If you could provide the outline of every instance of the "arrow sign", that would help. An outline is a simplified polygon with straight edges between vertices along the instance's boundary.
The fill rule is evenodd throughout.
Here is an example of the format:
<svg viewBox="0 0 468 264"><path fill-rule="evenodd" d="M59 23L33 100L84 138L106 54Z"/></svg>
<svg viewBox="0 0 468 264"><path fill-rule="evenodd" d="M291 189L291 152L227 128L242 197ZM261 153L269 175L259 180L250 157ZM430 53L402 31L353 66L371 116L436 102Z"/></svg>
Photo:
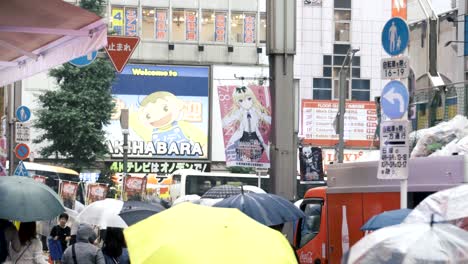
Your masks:
<svg viewBox="0 0 468 264"><path fill-rule="evenodd" d="M381 98L384 98L381 102L382 110L385 115L391 119L399 119L405 114L408 107L409 101L409 94L407 89L404 84L399 81L390 81L384 88L382 92Z"/></svg>
<svg viewBox="0 0 468 264"><path fill-rule="evenodd" d="M106 51L110 58L116 70L120 73L130 58L136 47L139 43L140 39L139 37L132 37L112 36L108 36L107 41L108 43L106 47Z"/></svg>

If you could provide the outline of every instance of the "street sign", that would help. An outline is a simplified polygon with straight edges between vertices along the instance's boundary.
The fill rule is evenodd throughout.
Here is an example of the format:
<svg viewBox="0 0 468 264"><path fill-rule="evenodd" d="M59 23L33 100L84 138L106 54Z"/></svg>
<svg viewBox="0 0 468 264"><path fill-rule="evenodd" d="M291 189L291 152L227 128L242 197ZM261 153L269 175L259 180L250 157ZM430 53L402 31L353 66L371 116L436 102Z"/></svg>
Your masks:
<svg viewBox="0 0 468 264"><path fill-rule="evenodd" d="M76 58L68 62L71 64L77 67L82 67L86 66L90 64L96 59L98 51L92 51L86 55Z"/></svg>
<svg viewBox="0 0 468 264"><path fill-rule="evenodd" d="M389 55L394 56L398 55L404 52L408 44L409 40L409 28L404 19L397 17L391 18L393 19L388 20L383 29L381 38L382 40L382 45L384 49Z"/></svg>
<svg viewBox="0 0 468 264"><path fill-rule="evenodd" d="M21 122L26 122L30 119L31 115L31 112L29 108L25 106L21 106L17 108L16 113L16 118Z"/></svg>
<svg viewBox="0 0 468 264"><path fill-rule="evenodd" d="M30 149L29 146L23 143L19 143L15 148L15 154L18 159L23 160L27 159L30 153Z"/></svg>
<svg viewBox="0 0 468 264"><path fill-rule="evenodd" d="M106 47L106 51L110 58L115 68L119 72L121 72L128 61L139 42L141 38L137 37L133 37L111 36L107 36L108 43Z"/></svg>
<svg viewBox="0 0 468 264"><path fill-rule="evenodd" d="M24 164L21 160L15 170L13 175L16 176L23 176L28 177L29 175L29 173Z"/></svg>
<svg viewBox="0 0 468 264"><path fill-rule="evenodd" d="M393 119L400 119L406 112L408 107L409 99L409 94L407 89L404 84L399 81L394 80L388 83L384 88L381 95L381 107L383 112L388 118Z"/></svg>
<svg viewBox="0 0 468 264"><path fill-rule="evenodd" d="M403 57L399 57L385 58L381 60L381 79L403 79L408 78L410 69L409 60L407 56L401 56Z"/></svg>
<svg viewBox="0 0 468 264"><path fill-rule="evenodd" d="M28 123L14 122L16 123L15 136L15 141L18 143L29 143L30 141L30 124Z"/></svg>
<svg viewBox="0 0 468 264"><path fill-rule="evenodd" d="M377 179L398 179L403 180L408 178L408 162L410 157L408 143L409 121L405 121L383 121L381 125L380 140L380 157Z"/></svg>

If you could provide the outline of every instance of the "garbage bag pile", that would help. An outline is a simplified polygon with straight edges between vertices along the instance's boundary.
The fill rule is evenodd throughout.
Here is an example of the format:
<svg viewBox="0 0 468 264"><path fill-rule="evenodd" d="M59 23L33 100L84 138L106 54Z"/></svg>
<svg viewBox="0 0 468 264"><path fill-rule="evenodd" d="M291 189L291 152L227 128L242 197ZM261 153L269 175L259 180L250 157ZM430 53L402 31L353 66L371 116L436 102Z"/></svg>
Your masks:
<svg viewBox="0 0 468 264"><path fill-rule="evenodd" d="M468 120L465 116L457 115L452 119L430 128L418 130L410 133L410 146L414 146L414 147L411 153L411 158L433 156L449 156L455 154L468 154Z"/></svg>

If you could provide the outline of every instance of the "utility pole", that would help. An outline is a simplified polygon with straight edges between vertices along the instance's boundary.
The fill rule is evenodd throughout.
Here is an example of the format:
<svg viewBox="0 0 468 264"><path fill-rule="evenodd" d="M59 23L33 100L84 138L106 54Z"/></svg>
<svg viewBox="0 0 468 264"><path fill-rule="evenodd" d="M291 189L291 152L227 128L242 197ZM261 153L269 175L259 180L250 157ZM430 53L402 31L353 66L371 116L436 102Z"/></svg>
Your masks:
<svg viewBox="0 0 468 264"><path fill-rule="evenodd" d="M271 191L290 200L296 199L297 163L297 140L294 129L295 103L295 92L293 80L293 66L296 42L296 1L274 0L269 0L267 3L267 23L269 26L267 29L267 53L269 57L270 77L270 88L272 100L272 124L270 154L271 171L270 176L270 183Z"/></svg>
<svg viewBox="0 0 468 264"><path fill-rule="evenodd" d="M7 136L8 141L7 141L9 168L9 175L13 175L15 171L19 161L16 157L14 150L16 146L16 138L15 140L16 126L15 128L16 118L15 113L17 108L21 105L22 95L22 84L20 80L14 83L6 86L7 92L7 121L8 125Z"/></svg>
<svg viewBox="0 0 468 264"><path fill-rule="evenodd" d="M349 68L355 53L359 51L359 49L354 49L350 48L347 53L346 57L340 69L339 76L339 107L337 115L338 119L338 126L337 133L339 134L338 155L338 163L343 163L344 155L344 117L346 109L347 89L350 89L346 84L346 80L348 73ZM351 78L350 81L351 83Z"/></svg>
<svg viewBox="0 0 468 264"><path fill-rule="evenodd" d="M123 200L124 199L125 183L126 178L128 169L127 170L128 156L128 141L129 129L128 131L129 125L129 113L128 109L121 109L120 118L120 122L122 130L123 138L123 168L122 179L121 196L121 200Z"/></svg>

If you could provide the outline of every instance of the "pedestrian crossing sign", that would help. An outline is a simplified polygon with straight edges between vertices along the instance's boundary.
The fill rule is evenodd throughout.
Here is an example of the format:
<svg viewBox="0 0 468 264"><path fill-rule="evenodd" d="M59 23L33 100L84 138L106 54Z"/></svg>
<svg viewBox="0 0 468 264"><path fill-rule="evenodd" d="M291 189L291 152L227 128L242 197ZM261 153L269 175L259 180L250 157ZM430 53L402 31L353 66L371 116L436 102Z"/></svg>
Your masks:
<svg viewBox="0 0 468 264"><path fill-rule="evenodd" d="M29 175L29 173L24 164L21 160L15 170L13 175L16 176L24 176L28 177Z"/></svg>

